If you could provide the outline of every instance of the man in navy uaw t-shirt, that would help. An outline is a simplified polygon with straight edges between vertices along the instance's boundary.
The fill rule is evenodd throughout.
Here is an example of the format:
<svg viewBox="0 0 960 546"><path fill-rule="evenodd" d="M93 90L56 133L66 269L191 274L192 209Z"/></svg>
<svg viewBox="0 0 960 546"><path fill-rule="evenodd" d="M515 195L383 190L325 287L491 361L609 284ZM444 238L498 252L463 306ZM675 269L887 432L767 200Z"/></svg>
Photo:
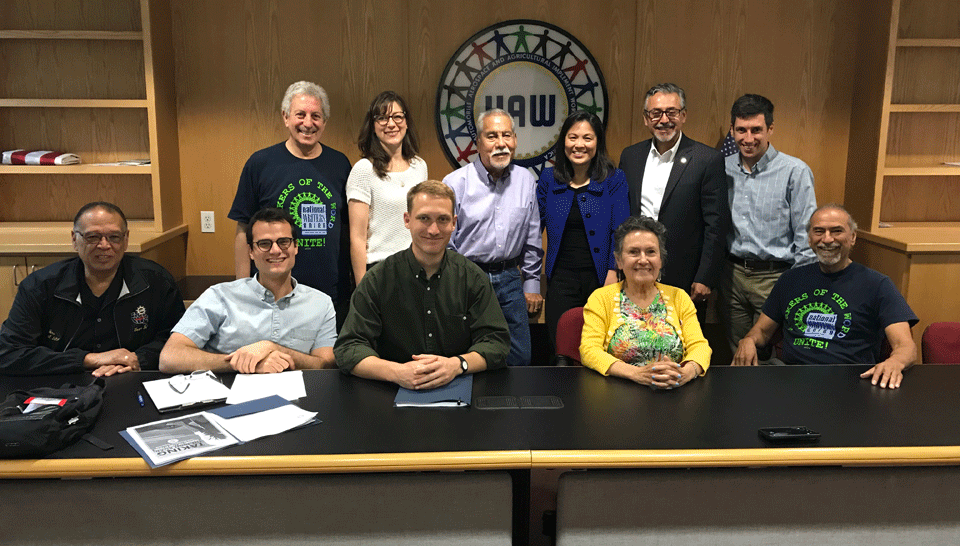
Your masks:
<svg viewBox="0 0 960 546"><path fill-rule="evenodd" d="M238 222L235 246L235 269L237 278L249 277L252 273L246 237L246 225L256 212L266 207L279 208L291 214L300 228L301 236L297 241L298 255L292 274L296 281L326 293L335 303L339 327L346 312L349 296L349 231L346 214L345 185L351 166L344 154L319 142L330 114L329 100L325 91L314 83L302 81L289 85L281 104L282 119L290 134L287 140L256 152L247 161L241 174L235 199L227 217Z"/></svg>
<svg viewBox="0 0 960 546"><path fill-rule="evenodd" d="M916 347L909 329L919 321L889 277L852 261L849 256L856 240L856 223L848 212L840 205L826 205L817 209L811 217L808 229L809 244L816 254L819 262L787 271L781 276L763 307L758 321L738 346L733 365L757 365L756 347L766 345L780 326L783 332L783 360L788 364L876 364L860 376L883 388L896 388L900 386L903 370L916 362ZM893 350L888 359L878 362L884 334Z"/></svg>

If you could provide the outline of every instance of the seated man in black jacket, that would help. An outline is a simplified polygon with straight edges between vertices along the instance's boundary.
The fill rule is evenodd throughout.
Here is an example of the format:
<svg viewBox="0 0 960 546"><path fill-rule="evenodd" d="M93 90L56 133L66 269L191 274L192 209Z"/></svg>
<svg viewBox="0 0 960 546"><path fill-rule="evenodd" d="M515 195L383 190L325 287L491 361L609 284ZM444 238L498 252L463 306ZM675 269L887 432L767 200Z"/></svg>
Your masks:
<svg viewBox="0 0 960 546"><path fill-rule="evenodd" d="M96 377L140 369L157 369L159 354L173 327L184 313L183 300L172 276L160 265L142 258L124 255L129 239L126 217L117 206L103 201L86 204L77 214L71 235L78 257L58 262L29 275L20 285L8 318L0 328L0 373L11 375L63 374L91 370Z"/></svg>

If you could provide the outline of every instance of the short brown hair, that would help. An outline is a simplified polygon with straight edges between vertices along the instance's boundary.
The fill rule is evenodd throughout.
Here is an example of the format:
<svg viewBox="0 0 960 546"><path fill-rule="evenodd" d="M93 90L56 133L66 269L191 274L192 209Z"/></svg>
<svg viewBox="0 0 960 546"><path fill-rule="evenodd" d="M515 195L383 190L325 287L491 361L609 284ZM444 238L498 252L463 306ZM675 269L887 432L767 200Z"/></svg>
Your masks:
<svg viewBox="0 0 960 546"><path fill-rule="evenodd" d="M432 180L427 180L416 185L409 190L407 196L407 213L412 212L412 207L415 196L422 193L436 197L449 199L451 203L451 210L455 210L455 193L450 187L440 181Z"/></svg>

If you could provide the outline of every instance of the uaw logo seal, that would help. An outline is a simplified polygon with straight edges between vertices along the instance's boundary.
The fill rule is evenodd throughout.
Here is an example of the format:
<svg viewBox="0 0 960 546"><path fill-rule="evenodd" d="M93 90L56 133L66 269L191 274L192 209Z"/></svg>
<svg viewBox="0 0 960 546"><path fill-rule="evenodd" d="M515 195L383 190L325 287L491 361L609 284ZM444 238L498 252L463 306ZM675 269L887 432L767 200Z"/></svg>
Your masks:
<svg viewBox="0 0 960 546"><path fill-rule="evenodd" d="M577 39L556 26L534 20L511 20L488 27L468 39L451 58L442 74L437 92L436 127L446 155L456 168L477 160L476 138L477 134L476 117L484 111L493 108L503 109L512 115L518 142L514 162L529 169L536 175L553 164L554 145L559 137L560 127L567 116L577 110L591 111L607 124L607 88L597 62Z"/></svg>
<svg viewBox="0 0 960 546"><path fill-rule="evenodd" d="M134 326L134 331L136 332L147 328L149 319L146 310L144 306L138 306L131 314L131 319Z"/></svg>

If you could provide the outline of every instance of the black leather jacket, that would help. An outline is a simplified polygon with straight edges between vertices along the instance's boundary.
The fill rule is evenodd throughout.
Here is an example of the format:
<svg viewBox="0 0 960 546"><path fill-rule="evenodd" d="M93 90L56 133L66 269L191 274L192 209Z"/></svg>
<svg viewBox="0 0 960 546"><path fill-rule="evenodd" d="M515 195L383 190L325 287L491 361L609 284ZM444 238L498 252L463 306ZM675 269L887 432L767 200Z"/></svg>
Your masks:
<svg viewBox="0 0 960 546"><path fill-rule="evenodd" d="M0 328L0 373L10 375L62 374L83 371L83 361L88 351L70 346L84 316L79 298L82 263L78 257L56 263L35 272L22 281L8 318ZM171 274L159 264L139 257L127 255L122 258L118 273L123 277L123 286L114 307L114 323L119 346L136 353L141 369L157 369L159 354L171 331L184 313L182 296Z"/></svg>

